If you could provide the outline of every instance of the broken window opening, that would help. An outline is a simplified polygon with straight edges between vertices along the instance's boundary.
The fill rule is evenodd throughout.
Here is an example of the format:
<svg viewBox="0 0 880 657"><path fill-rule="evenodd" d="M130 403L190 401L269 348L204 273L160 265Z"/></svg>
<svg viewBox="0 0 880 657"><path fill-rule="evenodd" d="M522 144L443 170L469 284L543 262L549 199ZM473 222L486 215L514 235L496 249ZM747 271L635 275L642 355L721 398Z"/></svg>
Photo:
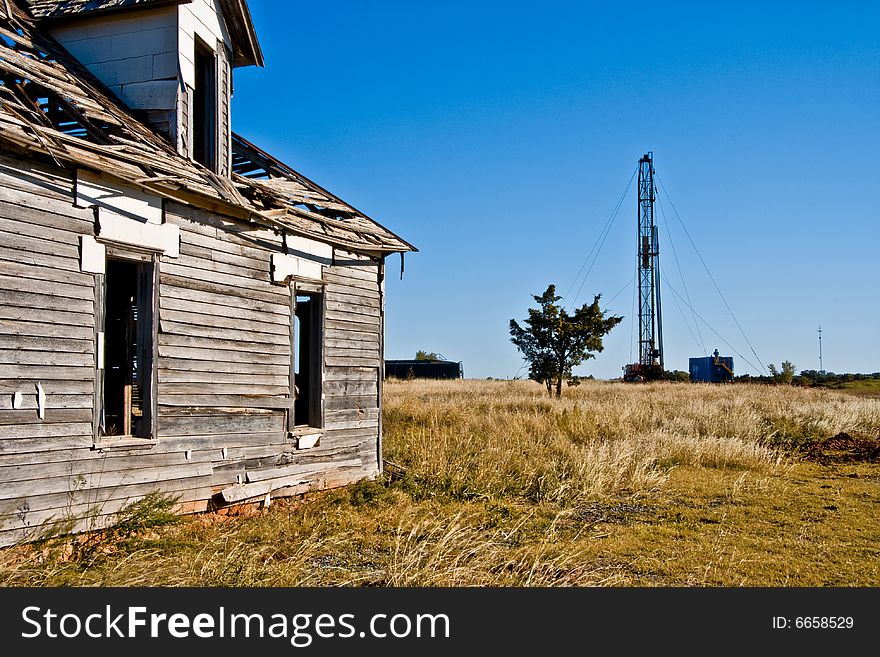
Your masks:
<svg viewBox="0 0 880 657"><path fill-rule="evenodd" d="M108 259L105 274L103 408L102 429L105 436L152 438L152 411L153 349L152 311L153 299L153 263Z"/></svg>
<svg viewBox="0 0 880 657"><path fill-rule="evenodd" d="M322 428L323 424L321 399L322 395L321 385L322 375L322 310L321 305L322 295L318 293L307 293L296 292L295 297L295 307L292 319L294 323L293 335L294 383L294 423L296 427Z"/></svg>
<svg viewBox="0 0 880 657"><path fill-rule="evenodd" d="M196 37L194 57L195 69L195 83L193 105L193 159L216 173L217 165L217 70L215 53Z"/></svg>

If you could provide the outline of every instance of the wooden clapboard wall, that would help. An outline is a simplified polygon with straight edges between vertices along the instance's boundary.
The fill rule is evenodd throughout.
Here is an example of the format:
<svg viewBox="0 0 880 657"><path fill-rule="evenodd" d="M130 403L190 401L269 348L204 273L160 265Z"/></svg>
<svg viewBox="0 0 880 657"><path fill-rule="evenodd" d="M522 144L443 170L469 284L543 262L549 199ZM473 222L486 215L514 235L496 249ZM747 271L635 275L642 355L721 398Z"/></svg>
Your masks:
<svg viewBox="0 0 880 657"><path fill-rule="evenodd" d="M93 212L73 207L73 177L58 169L0 156L0 546L35 536L36 529L51 521L74 517L76 530L102 525L127 502L156 490L180 496L180 511L201 511L218 502L221 492L242 482L259 482L234 499L246 499L257 488L274 496L345 484L379 472L383 300L382 263L377 259L337 250L330 265L324 266L324 433L318 447L298 451L287 433L287 413L290 408L290 289L270 282L271 255L282 251L282 238L273 232L181 204L166 203L166 221L181 226L181 257L159 259L158 407L158 440L94 450L96 293L95 275L80 272L79 237L94 234ZM38 417L36 384L45 391L45 416ZM22 392L21 408L13 410L13 393Z"/></svg>
<svg viewBox="0 0 880 657"><path fill-rule="evenodd" d="M33 536L43 524L74 517L77 530L102 523L102 517L90 518L93 510L107 518L128 500L159 488L180 495L182 508L210 492L210 467L187 463L182 466L175 459L157 451L147 455L136 449L102 453L93 449L95 354L95 276L80 272L79 235L93 234L93 212L73 207L73 177L60 171L0 156L0 354L0 545ZM41 419L38 413L37 383L45 393L45 416ZM21 409L13 409L13 393L22 393Z"/></svg>
<svg viewBox="0 0 880 657"><path fill-rule="evenodd" d="M379 452L381 380L384 299L381 264L367 258L337 250L333 266L325 269L324 277L327 282L325 297L324 372L324 415L331 446L338 449L355 451L363 461L364 467L373 472L381 471L381 461Z"/></svg>

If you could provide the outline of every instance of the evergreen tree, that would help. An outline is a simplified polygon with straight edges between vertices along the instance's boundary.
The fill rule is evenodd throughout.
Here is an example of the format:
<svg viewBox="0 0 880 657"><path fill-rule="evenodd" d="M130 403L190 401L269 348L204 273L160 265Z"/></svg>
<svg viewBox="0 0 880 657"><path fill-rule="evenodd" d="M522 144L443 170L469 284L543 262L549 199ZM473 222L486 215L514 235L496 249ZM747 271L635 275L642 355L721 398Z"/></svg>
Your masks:
<svg viewBox="0 0 880 657"><path fill-rule="evenodd" d="M596 295L592 303L583 305L571 314L556 303L563 298L556 295L555 286L550 284L543 295L533 297L540 307L530 309L522 327L514 318L510 320L511 341L523 354L530 364L529 377L545 385L552 396L554 386L557 398L561 395L562 382L572 380L572 368L591 358L603 350L602 337L623 320L622 316L606 316L599 306L600 295Z"/></svg>

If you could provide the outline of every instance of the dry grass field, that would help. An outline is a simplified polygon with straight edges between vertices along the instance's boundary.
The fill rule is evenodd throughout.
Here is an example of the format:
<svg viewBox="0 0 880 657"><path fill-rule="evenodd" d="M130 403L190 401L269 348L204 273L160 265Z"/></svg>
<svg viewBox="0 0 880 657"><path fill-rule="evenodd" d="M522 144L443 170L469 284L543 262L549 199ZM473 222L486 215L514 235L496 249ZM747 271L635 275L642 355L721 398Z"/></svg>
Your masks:
<svg viewBox="0 0 880 657"><path fill-rule="evenodd" d="M47 541L0 551L0 585L204 586L876 586L880 581L880 398L841 391L765 385L631 384L589 381L564 391L562 399L549 399L541 386L525 381L446 381L389 381L385 387L384 452L390 468L379 480L286 501L236 516L213 514L174 519L165 500L156 498L130 509L113 531Z"/></svg>

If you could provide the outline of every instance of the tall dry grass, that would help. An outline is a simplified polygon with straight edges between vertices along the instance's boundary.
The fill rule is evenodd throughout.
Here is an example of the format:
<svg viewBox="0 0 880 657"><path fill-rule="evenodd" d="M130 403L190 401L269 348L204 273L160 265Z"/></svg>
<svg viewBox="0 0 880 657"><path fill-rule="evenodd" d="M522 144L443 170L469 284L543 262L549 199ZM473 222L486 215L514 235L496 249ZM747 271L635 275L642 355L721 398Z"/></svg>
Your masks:
<svg viewBox="0 0 880 657"><path fill-rule="evenodd" d="M586 550L569 543L552 541L552 530L536 542L519 545L517 535L531 517L527 514L510 525L488 531L483 525L485 518L481 515L460 512L452 516L440 514L399 525L393 552L386 566L384 584L391 586L611 586L625 581L619 569L603 567L586 558Z"/></svg>
<svg viewBox="0 0 880 657"><path fill-rule="evenodd" d="M637 385L613 382L589 382L567 390L561 399L549 399L541 385L526 381L412 381L389 381L385 388L385 457L410 468L431 495L441 493L458 499L517 497L569 507L587 499L617 494L638 494L659 489L673 466L768 470L779 466L784 459L773 443L785 438L824 437L839 432L877 434L880 430L880 402L857 399L834 392L756 385L728 386L660 383Z"/></svg>

